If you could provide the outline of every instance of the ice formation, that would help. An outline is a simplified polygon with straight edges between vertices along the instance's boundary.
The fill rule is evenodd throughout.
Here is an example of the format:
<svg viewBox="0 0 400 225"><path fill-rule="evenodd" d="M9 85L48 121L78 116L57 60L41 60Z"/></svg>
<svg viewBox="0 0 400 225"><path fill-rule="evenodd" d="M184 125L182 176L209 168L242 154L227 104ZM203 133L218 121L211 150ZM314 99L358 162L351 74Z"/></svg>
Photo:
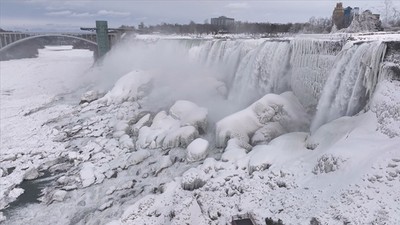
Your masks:
<svg viewBox="0 0 400 225"><path fill-rule="evenodd" d="M274 126L269 123L278 123L287 130L293 131L305 129L307 126L307 114L302 106L293 95L293 93L287 92L280 95L268 94L245 109L229 116L216 123L216 145L220 147L224 147L229 139L234 138L249 144L251 138L255 132L262 128L266 130L270 126L272 130ZM263 128L265 126L269 126L267 128Z"/></svg>
<svg viewBox="0 0 400 225"><path fill-rule="evenodd" d="M139 133L137 142L137 146L144 148L159 148L168 149L178 147L187 147L194 139L198 137L200 132L205 132L207 125L207 110L198 106L192 102L180 100L175 103L170 109L168 115L164 110L155 115L150 126L142 126L137 133ZM143 120L148 120L147 117Z"/></svg>
<svg viewBox="0 0 400 225"><path fill-rule="evenodd" d="M187 150L187 159L190 161L198 161L204 159L207 155L209 146L209 142L208 141L201 138L197 138L188 145Z"/></svg>
<svg viewBox="0 0 400 225"><path fill-rule="evenodd" d="M234 215L250 213L257 223L263 224L266 218L280 219L286 224L308 224L312 221L329 224L400 224L400 210L393 206L398 204L400 183L399 122L399 73L398 34L345 35L303 36L292 38L245 40L235 39L174 40L142 39L126 40L126 46L114 48L96 71L106 72L116 85L104 96L92 85L78 93L87 93L81 98L64 93L74 93L76 87L72 83L82 83L84 78L76 70L84 71L91 66L90 60L64 60L69 72L61 77L53 78L62 52L45 51L38 59L2 62L1 109L1 127L0 188L0 221L11 224L229 224ZM26 183L40 189L38 204L20 203L27 191ZM183 68L183 76L172 76L168 71L177 72L178 64ZM172 56L184 56L182 61L172 62ZM184 68L188 61L200 67ZM70 50L70 54L84 54L76 50ZM163 65L157 64L163 57L167 58ZM314 120L310 133L309 124L313 116ZM50 88L44 90L42 81ZM52 71L43 71L49 66Z"/></svg>
<svg viewBox="0 0 400 225"><path fill-rule="evenodd" d="M379 66L385 53L386 45L378 41L378 42L354 44L350 43L343 49L333 67L325 84L324 90L319 101L317 108L317 112L310 130L314 131L321 125L343 116L350 116L355 114L363 108L372 95L378 80Z"/></svg>

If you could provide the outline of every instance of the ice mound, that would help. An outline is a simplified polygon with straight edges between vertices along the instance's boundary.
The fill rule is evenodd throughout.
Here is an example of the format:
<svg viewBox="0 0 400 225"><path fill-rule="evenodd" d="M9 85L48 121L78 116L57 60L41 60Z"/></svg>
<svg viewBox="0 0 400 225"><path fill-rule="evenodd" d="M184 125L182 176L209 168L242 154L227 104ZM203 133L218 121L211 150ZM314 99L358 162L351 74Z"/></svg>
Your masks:
<svg viewBox="0 0 400 225"><path fill-rule="evenodd" d="M244 148L246 147L241 145L241 141L235 138L233 138L228 141L227 146L224 153L222 154L221 159L221 160L225 162L227 161L234 162L240 159L245 157L248 150L252 149L250 148Z"/></svg>
<svg viewBox="0 0 400 225"><path fill-rule="evenodd" d="M270 123L279 123L281 127L289 131L294 131L306 129L309 119L305 110L299 102L292 92L286 92L280 95L272 94L268 94L243 110L228 116L216 123L216 145L219 147L224 147L229 139L234 138L249 144L251 138L256 131L266 126L263 131L259 131L255 138L255 142L261 142L260 137L262 133L266 133L265 138L270 138L275 135L279 135L279 133L284 131L275 125L271 125ZM275 131L271 132L265 132L269 128L274 128Z"/></svg>
<svg viewBox="0 0 400 225"><path fill-rule="evenodd" d="M182 175L181 186L184 190L194 190L199 188L203 186L206 182L206 174L201 170L197 168L191 168Z"/></svg>
<svg viewBox="0 0 400 225"><path fill-rule="evenodd" d="M269 146L264 146L261 148L257 148L257 147L252 151L252 155L249 160L248 169L250 174L254 172L255 171L261 171L269 168L272 164L271 156L267 153L267 148L268 150Z"/></svg>
<svg viewBox="0 0 400 225"><path fill-rule="evenodd" d="M198 161L205 158L207 156L207 152L209 147L209 143L208 141L201 138L198 138L196 139L188 145L187 150L187 157L188 161Z"/></svg>
<svg viewBox="0 0 400 225"><path fill-rule="evenodd" d="M192 141L198 137L200 131L205 132L207 121L207 110L198 106L192 102L180 100L175 103L170 109L168 114L164 111L159 112L154 118L150 126L142 126L139 130L138 139L136 145L142 148L161 148L166 149L178 147L187 147Z"/></svg>
<svg viewBox="0 0 400 225"><path fill-rule="evenodd" d="M257 130L251 139L251 144L254 145L262 144L266 144L272 140L273 139L285 133L286 133L286 131L279 122L271 122L261 128Z"/></svg>
<svg viewBox="0 0 400 225"><path fill-rule="evenodd" d="M384 134L392 138L400 136L400 92L397 90L400 90L400 82L394 80L392 81L384 80L379 82L375 92L373 98L370 103L370 107L371 111L375 113L378 119L378 130Z"/></svg>
<svg viewBox="0 0 400 225"><path fill-rule="evenodd" d="M169 113L173 116L181 121L181 126L185 126L187 125L196 127L200 132L205 132L207 125L207 116L208 112L207 109L200 107L193 103L189 101L181 100L179 100L171 107Z"/></svg>
<svg viewBox="0 0 400 225"><path fill-rule="evenodd" d="M96 100L103 95L100 92L96 90L90 90L86 92L81 96L81 99L79 104L90 103Z"/></svg>
<svg viewBox="0 0 400 225"><path fill-rule="evenodd" d="M152 80L152 76L150 74L143 71L132 71L119 79L115 84L111 91L110 91L103 97L98 101L104 102L108 104L117 103L115 104L121 103L125 101L130 101L139 99L143 97L145 93L144 92Z"/></svg>

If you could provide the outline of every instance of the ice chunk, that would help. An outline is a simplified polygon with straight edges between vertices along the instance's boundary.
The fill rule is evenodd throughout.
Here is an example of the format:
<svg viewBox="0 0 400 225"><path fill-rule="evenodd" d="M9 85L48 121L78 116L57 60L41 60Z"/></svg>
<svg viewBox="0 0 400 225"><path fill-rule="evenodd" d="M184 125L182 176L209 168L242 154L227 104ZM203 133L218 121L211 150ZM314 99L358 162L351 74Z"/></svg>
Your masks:
<svg viewBox="0 0 400 225"><path fill-rule="evenodd" d="M191 126L186 126L177 129L168 134L165 138L163 142L163 148L165 149L179 147L185 147L189 145L199 134L195 127Z"/></svg>
<svg viewBox="0 0 400 225"><path fill-rule="evenodd" d="M139 132L140 128L141 128L147 123L150 121L150 117L151 115L149 114L147 114L144 116L132 126L132 131L135 135L136 134Z"/></svg>
<svg viewBox="0 0 400 225"><path fill-rule="evenodd" d="M160 173L163 169L164 169L169 167L174 164L173 163L170 156L169 155L165 156L162 156L162 157L159 163L158 168L156 172L156 175Z"/></svg>
<svg viewBox="0 0 400 225"><path fill-rule="evenodd" d="M306 129L309 119L306 111L291 92L286 92L280 95L272 94L266 95L245 109L224 118L216 123L216 145L219 147L224 147L228 139L235 138L244 142L248 143L251 137L258 129L271 122L278 122L286 129L290 131L302 130Z"/></svg>
<svg viewBox="0 0 400 225"><path fill-rule="evenodd" d="M149 127L144 125L139 131L137 145L143 148L161 148L165 149L177 147L185 147L189 145L198 135L198 130L193 126L182 126L180 120L174 118L170 115L167 115L166 111L161 111L154 117L152 125Z"/></svg>
<svg viewBox="0 0 400 225"><path fill-rule="evenodd" d="M32 168L30 169L25 173L24 178L26 180L31 180L36 179L40 175L37 169L36 168Z"/></svg>
<svg viewBox="0 0 400 225"><path fill-rule="evenodd" d="M134 152L129 155L127 159L127 166L139 164L140 163L149 157L150 157L151 154L150 153L148 150L139 150L136 152Z"/></svg>
<svg viewBox="0 0 400 225"><path fill-rule="evenodd" d="M85 187L87 187L91 185L95 182L95 176L94 169L95 169L93 164L89 162L85 162L87 163L84 163L80 172L80 177L82 182L82 186Z"/></svg>
<svg viewBox="0 0 400 225"><path fill-rule="evenodd" d="M56 201L60 202L64 201L65 197L67 193L66 191L62 190L58 190L54 192L52 196L52 201Z"/></svg>
<svg viewBox="0 0 400 225"><path fill-rule="evenodd" d="M88 103L90 103L98 99L100 96L99 92L95 90L91 90L87 92L82 95L81 100L79 104Z"/></svg>
<svg viewBox="0 0 400 225"><path fill-rule="evenodd" d="M227 146L224 153L222 154L221 159L223 161L227 161L234 162L246 156L246 152L247 152L245 148L241 147L239 143L242 142L237 139L230 139L228 142Z"/></svg>
<svg viewBox="0 0 400 225"><path fill-rule="evenodd" d="M119 79L115 84L112 90L107 93L103 98L99 99L99 101L106 102L107 104L116 103L121 103L125 101L129 101L136 100L142 97L143 93L142 91L148 86L152 78L150 74L143 71L132 71Z"/></svg>
<svg viewBox="0 0 400 225"><path fill-rule="evenodd" d="M268 123L264 126L256 131L251 140L251 145L265 144L269 142L273 139L285 133L286 132L285 130L280 123L276 122L270 122L272 123Z"/></svg>
<svg viewBox="0 0 400 225"><path fill-rule="evenodd" d="M207 116L208 112L207 109L198 106L192 102L184 100L180 100L175 102L175 103L170 109L169 113L181 121L181 126L183 126L190 125L195 127L201 132L205 132L207 125Z"/></svg>
<svg viewBox="0 0 400 225"><path fill-rule="evenodd" d="M206 183L205 174L202 170L195 168L191 168L182 175L181 185L184 190L193 190L201 187Z"/></svg>
<svg viewBox="0 0 400 225"><path fill-rule="evenodd" d="M132 139L126 134L122 135L119 139L120 147L130 149L134 149L134 144Z"/></svg>
<svg viewBox="0 0 400 225"><path fill-rule="evenodd" d="M207 152L209 147L209 143L208 141L201 138L197 138L188 145L187 150L187 160L190 161L198 161L205 158L207 156Z"/></svg>

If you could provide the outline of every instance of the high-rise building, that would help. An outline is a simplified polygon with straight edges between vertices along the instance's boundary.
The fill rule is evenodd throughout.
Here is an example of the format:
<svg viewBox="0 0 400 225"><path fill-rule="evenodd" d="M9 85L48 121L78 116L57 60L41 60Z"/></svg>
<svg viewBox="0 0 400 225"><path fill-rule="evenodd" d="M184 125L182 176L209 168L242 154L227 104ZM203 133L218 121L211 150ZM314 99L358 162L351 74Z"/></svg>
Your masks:
<svg viewBox="0 0 400 225"><path fill-rule="evenodd" d="M333 23L336 25L337 29L341 29L344 28L344 10L343 5L340 1L339 3L337 3L335 8L334 9L332 17Z"/></svg>
<svg viewBox="0 0 400 225"><path fill-rule="evenodd" d="M347 28L351 23L353 19L353 9L350 7L346 7L344 10L344 15L343 24L344 28Z"/></svg>
<svg viewBox="0 0 400 225"><path fill-rule="evenodd" d="M233 26L234 24L234 20L233 18L229 18L224 16L221 16L217 18L211 18L211 25L213 25L221 27L226 28L230 26Z"/></svg>

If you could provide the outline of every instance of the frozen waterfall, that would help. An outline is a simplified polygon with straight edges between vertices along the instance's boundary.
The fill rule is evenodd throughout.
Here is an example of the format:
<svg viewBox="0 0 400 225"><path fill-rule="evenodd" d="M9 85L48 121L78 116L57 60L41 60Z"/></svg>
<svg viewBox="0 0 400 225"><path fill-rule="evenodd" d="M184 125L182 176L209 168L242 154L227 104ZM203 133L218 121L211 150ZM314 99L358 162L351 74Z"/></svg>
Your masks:
<svg viewBox="0 0 400 225"><path fill-rule="evenodd" d="M120 56L114 58L121 58L122 65L117 68L125 73L135 68L154 71L159 80L154 83L159 91L158 95L153 96L152 101L158 108L169 107L174 100L184 99L192 101L209 109L210 115L215 121L247 107L257 100L270 93L279 94L291 90L313 120L310 131L314 131L323 124L342 116L350 116L359 112L368 102L378 81L379 68L386 49L386 43L378 41L360 42L348 41L342 38L299 37L295 38L267 39L243 39L239 40L223 39L191 39L147 41L135 40L130 48L119 49ZM180 80L180 86L176 86L176 80ZM161 103L160 99L166 100Z"/></svg>
<svg viewBox="0 0 400 225"><path fill-rule="evenodd" d="M314 131L322 125L333 120L343 116L351 116L359 112L366 104L372 94L378 79L378 74L381 62L385 53L386 45L380 42L355 44L351 43L347 44L337 58L324 87L323 92L317 107L317 112L311 126L311 131Z"/></svg>
<svg viewBox="0 0 400 225"><path fill-rule="evenodd" d="M310 114L315 115L311 128L312 132L323 124L343 116L350 116L359 112L366 104L373 92L378 79L380 64L385 54L386 44L378 41L372 42L358 43L348 42L346 45L344 40L308 39L295 38L291 40L216 40L206 41L197 46L190 49L192 57L197 59L209 67L218 68L222 75L218 78L226 83L228 90L228 99L242 107L247 106L256 100L269 93L279 94L286 91L292 91Z"/></svg>

